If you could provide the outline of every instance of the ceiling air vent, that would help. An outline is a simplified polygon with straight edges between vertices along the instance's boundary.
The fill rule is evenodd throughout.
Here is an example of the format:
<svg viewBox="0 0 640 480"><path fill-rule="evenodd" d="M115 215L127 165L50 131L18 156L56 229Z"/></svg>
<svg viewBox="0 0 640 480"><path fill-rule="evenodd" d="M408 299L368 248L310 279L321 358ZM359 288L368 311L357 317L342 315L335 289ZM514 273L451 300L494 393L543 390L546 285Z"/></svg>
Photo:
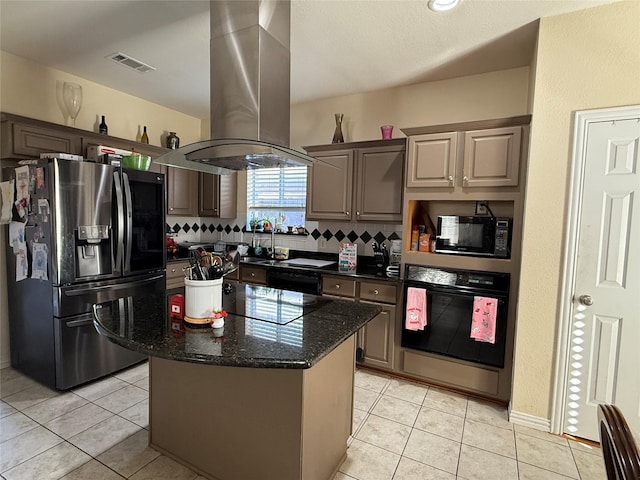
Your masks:
<svg viewBox="0 0 640 480"><path fill-rule="evenodd" d="M156 68L139 61L131 57L120 52L118 52L105 57L115 62L128 67L141 73L146 73L150 71L155 71Z"/></svg>

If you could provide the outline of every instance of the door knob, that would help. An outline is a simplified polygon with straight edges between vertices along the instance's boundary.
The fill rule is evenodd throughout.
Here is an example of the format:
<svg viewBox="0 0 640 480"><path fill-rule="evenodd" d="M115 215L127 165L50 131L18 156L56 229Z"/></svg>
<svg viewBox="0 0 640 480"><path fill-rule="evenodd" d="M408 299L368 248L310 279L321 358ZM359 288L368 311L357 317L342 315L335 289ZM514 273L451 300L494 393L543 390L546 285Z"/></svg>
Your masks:
<svg viewBox="0 0 640 480"><path fill-rule="evenodd" d="M585 306L589 306L593 305L593 298L589 295L581 295L578 299L580 303L581 304Z"/></svg>

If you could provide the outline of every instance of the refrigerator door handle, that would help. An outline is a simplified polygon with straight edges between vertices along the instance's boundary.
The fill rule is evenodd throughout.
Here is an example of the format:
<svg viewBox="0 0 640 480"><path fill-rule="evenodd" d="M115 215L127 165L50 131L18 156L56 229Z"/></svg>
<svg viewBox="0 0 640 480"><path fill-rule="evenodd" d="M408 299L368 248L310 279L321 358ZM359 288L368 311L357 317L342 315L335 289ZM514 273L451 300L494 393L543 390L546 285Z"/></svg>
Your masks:
<svg viewBox="0 0 640 480"><path fill-rule="evenodd" d="M93 325L94 321L90 316L89 318L70 321L66 322L66 326L70 328L75 328L89 325Z"/></svg>
<svg viewBox="0 0 640 480"><path fill-rule="evenodd" d="M116 253L115 262L115 272L121 272L124 243L124 213L123 194L121 185L120 174L116 171L114 174L114 184L116 200L117 224L117 228L115 246Z"/></svg>
<svg viewBox="0 0 640 480"><path fill-rule="evenodd" d="M126 209L125 213L126 219L126 231L125 254L124 272L129 272L131 269L131 259L133 235L132 234L132 209L133 211L131 191L128 174L123 171L123 181L126 205Z"/></svg>

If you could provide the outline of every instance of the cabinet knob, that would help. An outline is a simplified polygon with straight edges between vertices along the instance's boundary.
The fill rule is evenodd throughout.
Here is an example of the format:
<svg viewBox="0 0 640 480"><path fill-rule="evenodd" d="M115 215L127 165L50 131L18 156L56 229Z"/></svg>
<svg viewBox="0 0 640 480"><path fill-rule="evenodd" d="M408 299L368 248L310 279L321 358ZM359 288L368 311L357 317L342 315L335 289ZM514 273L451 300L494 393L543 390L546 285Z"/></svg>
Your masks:
<svg viewBox="0 0 640 480"><path fill-rule="evenodd" d="M452 186L453 182L454 179L452 175L449 175L448 178L449 184L451 184Z"/></svg>
<svg viewBox="0 0 640 480"><path fill-rule="evenodd" d="M359 210L358 212L357 210L356 215L359 216L360 214Z"/></svg>
<svg viewBox="0 0 640 480"><path fill-rule="evenodd" d="M175 273L176 271L176 270L174 267L172 270L172 273Z"/></svg>
<svg viewBox="0 0 640 480"><path fill-rule="evenodd" d="M468 184L468 180L469 180L467 176L465 176L467 175L463 176L463 184L466 185Z"/></svg>
<svg viewBox="0 0 640 480"><path fill-rule="evenodd" d="M171 207L168 209L172 211L172 210L175 208Z"/></svg>
<svg viewBox="0 0 640 480"><path fill-rule="evenodd" d="M349 213L351 212L347 211L345 212L346 216L349 216L351 214Z"/></svg>
<svg viewBox="0 0 640 480"><path fill-rule="evenodd" d="M380 292L376 289L374 289L373 292L373 294L377 296L379 293Z"/></svg>
<svg viewBox="0 0 640 480"><path fill-rule="evenodd" d="M251 277L255 277L255 272L251 272Z"/></svg>
<svg viewBox="0 0 640 480"><path fill-rule="evenodd" d="M340 289L340 284L336 284L335 287L336 289Z"/></svg>

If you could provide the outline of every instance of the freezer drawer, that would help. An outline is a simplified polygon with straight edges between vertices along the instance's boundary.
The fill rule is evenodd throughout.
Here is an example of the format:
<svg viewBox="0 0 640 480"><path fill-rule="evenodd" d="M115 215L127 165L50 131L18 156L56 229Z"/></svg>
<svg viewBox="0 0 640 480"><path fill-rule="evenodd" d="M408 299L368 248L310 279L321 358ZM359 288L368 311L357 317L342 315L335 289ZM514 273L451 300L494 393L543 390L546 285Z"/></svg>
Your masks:
<svg viewBox="0 0 640 480"><path fill-rule="evenodd" d="M63 390L71 388L83 383L93 380L148 359L144 355L128 350L111 342L97 333L93 324L93 313L80 315L63 319L54 317L56 369L56 388Z"/></svg>
<svg viewBox="0 0 640 480"><path fill-rule="evenodd" d="M54 288L53 295L53 316L66 318L91 312L94 304L134 295L144 294L163 293L166 288L166 280L165 271L98 282L89 282L82 284L68 285Z"/></svg>

